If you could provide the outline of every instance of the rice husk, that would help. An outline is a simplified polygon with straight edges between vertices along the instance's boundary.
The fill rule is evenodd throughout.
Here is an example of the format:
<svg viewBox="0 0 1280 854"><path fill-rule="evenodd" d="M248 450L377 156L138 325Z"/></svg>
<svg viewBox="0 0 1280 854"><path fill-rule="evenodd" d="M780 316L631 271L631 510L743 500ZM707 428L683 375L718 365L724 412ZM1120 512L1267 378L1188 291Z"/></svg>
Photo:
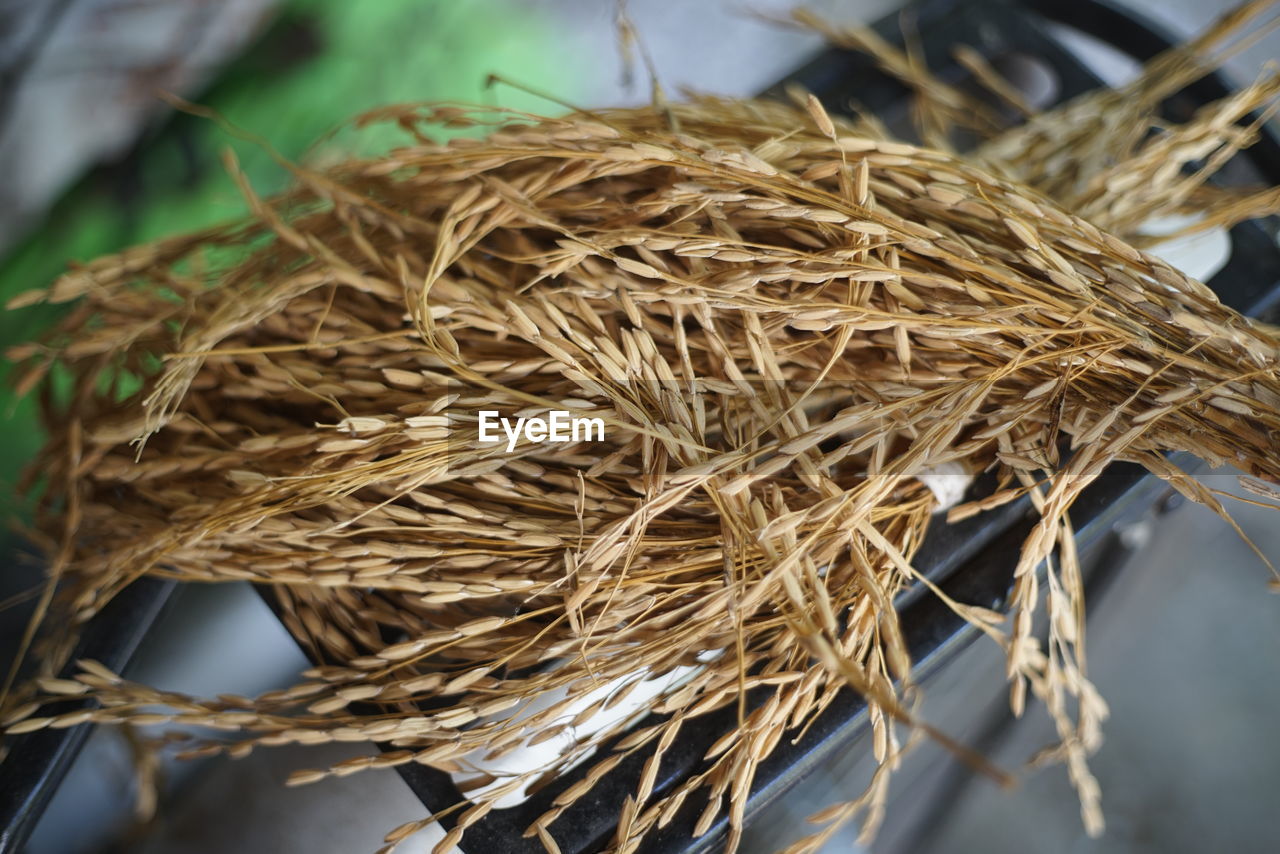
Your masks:
<svg viewBox="0 0 1280 854"><path fill-rule="evenodd" d="M8 733L86 722L218 727L229 740L187 746L199 755L294 743L377 742L389 751L294 776L293 783L414 762L450 771L580 725L648 679L689 666L693 673L642 708L668 717L617 723L581 741L552 767L508 780L463 804L450 846L501 797L589 756L584 774L529 831L553 851L557 818L627 755L649 755L609 850L630 851L692 798L705 801L701 830L726 810L735 848L756 767L848 688L866 697L879 769L866 793L814 817L824 828L794 847L812 851L846 820L875 832L908 731L933 735L996 779L1007 778L915 716L911 666L892 599L923 578L911 562L939 507L919 475L948 464L1000 473L999 491L950 510L953 520L1029 494L1040 517L1018 557L1008 615L947 599L950 607L1005 648L1014 711L1034 694L1051 714L1089 832L1102 829L1098 789L1085 760L1099 745L1106 706L1086 677L1083 587L1067 511L1113 460L1136 462L1226 517L1217 497L1167 462L1170 449L1280 483L1280 335L1220 304L1211 290L1144 250L1138 228L1154 215L1197 212L1205 229L1277 210L1277 191L1212 189L1188 163L1219 164L1258 135L1253 110L1275 103L1280 84L1273 74L1172 128L1153 117L1159 102L1212 66L1212 53L1267 5L1253 3L1186 48L1158 59L1126 90L1095 93L1011 128L981 127L987 141L967 155L949 149L950 128L996 121L865 31L825 29L834 41L869 51L918 90L923 146L887 138L872 120L843 120L802 92L790 103L712 99L547 118L457 104L389 106L359 120L400 124L414 141L385 155L314 169L286 162L296 187L278 198L261 199L227 160L253 214L245 222L164 240L85 264L25 300L73 304L55 335L25 351L24 388L40 388L51 439L32 469L42 478L35 535L51 554L44 679L8 692ZM271 587L289 630L318 663L298 685L254 698L195 699L125 680L92 661L56 680L80 626L143 575L195 582L249 581ZM535 414L554 408L604 420L604 443L485 445L473 440L478 413ZM657 765L684 726L731 704L740 716L693 777L656 792ZM434 131L480 125L486 136L437 143ZM523 716L524 704L559 690L565 699ZM88 696L96 706L61 714L51 704ZM583 711L574 704L604 684L611 693ZM386 851L434 817L392 831ZM55 364L71 391L55 394L47 374Z"/></svg>

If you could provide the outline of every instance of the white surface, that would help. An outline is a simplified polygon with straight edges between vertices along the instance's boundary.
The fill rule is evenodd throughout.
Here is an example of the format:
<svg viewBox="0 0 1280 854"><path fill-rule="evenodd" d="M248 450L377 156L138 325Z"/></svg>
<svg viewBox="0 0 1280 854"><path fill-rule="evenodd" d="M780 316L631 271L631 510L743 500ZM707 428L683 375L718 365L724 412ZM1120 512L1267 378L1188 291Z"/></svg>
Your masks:
<svg viewBox="0 0 1280 854"><path fill-rule="evenodd" d="M937 505L934 512L938 513L953 507L963 499L965 492L973 481L973 477L964 466L957 462L945 462L921 472L917 477L934 495Z"/></svg>
<svg viewBox="0 0 1280 854"><path fill-rule="evenodd" d="M1207 281L1224 266L1230 258L1231 242L1227 231L1219 226L1204 231L1174 238L1157 244L1151 252L1191 277L1203 282ZM1200 217L1182 216L1168 216L1154 219L1144 224L1140 231L1144 234L1154 236L1170 235L1199 221Z"/></svg>

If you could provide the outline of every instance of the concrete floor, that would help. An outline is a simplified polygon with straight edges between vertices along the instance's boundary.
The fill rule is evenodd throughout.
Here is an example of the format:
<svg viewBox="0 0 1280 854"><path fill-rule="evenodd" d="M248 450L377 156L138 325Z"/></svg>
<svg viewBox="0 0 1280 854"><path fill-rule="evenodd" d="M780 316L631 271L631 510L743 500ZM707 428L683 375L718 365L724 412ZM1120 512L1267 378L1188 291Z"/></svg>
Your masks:
<svg viewBox="0 0 1280 854"><path fill-rule="evenodd" d="M1267 569L1250 549L1216 517L1199 507L1184 507L1154 525L1142 554L1127 565L1114 586L1090 612L1089 672L1111 707L1105 743L1092 765L1102 787L1108 822L1107 835L1092 841L1081 832L1072 792L1060 768L1033 774L1010 796L983 785L970 785L921 854L979 851L1002 854L1032 850L1048 854L1196 854L1200 852L1267 852L1280 850L1280 740L1275 731L1280 702L1280 596L1266 593ZM992 758L1013 768L1050 740L1051 729L1042 714L1015 725ZM1280 555L1280 521L1275 512L1237 504L1230 509L1249 537L1273 560ZM1230 489L1231 476L1214 475L1210 484Z"/></svg>
<svg viewBox="0 0 1280 854"><path fill-rule="evenodd" d="M1081 829L1077 800L1061 767L1026 769L1026 760L1055 739L1047 716L1035 706L1017 723L1008 718L1000 650L980 639L926 684L923 717L984 752L1002 768L1020 773L1019 787L1008 793L958 767L945 751L927 742L909 756L897 780L883 832L869 850L878 854L1023 854L1191 854L1195 852L1268 852L1279 850L1280 740L1275 734L1275 717L1280 705L1280 597L1266 592L1269 571L1243 541L1212 513L1198 506L1184 505L1131 531L1145 542L1137 557L1127 561L1103 596L1090 604L1089 673L1111 708L1104 744L1091 764L1102 788L1108 830L1100 839L1089 839ZM863 745L852 745L847 754L823 767L757 821L746 847L753 854L774 851L804 834L803 818L837 798L857 796L869 770ZM1280 554L1280 520L1274 512L1235 503L1228 506L1250 539L1272 558ZM839 835L824 851L858 851L855 828ZM1233 475L1204 475L1212 487L1238 492ZM937 803L938 787L951 783L959 796Z"/></svg>

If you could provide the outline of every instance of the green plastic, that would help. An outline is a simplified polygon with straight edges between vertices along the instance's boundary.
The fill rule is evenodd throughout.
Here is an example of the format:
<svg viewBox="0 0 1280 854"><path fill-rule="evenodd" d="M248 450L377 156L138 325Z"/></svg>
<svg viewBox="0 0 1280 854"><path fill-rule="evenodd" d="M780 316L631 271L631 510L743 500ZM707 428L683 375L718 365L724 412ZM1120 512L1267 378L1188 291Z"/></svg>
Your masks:
<svg viewBox="0 0 1280 854"><path fill-rule="evenodd" d="M397 102L447 100L491 104L543 114L564 111L555 104L511 86L486 87L491 72L571 102L581 96L583 84L560 54L556 22L517 0L487 0L483 4L456 0L290 0L256 43L221 72L213 86L193 99L214 109L234 126L266 140L285 158L304 161L384 150L408 139L397 127L381 125L355 132L346 120L371 107ZM245 203L221 165L221 151L230 146L257 192L268 195L287 186L287 174L259 144L235 138L208 119L176 113L142 142L126 168L90 174L58 201L41 226L0 263L0 300L48 284L72 262L88 260L135 244L237 218L246 213ZM11 514L23 507L13 488L19 472L43 443L33 399L16 400L9 381L11 366L7 358L0 366L0 422L5 441L0 454L0 490ZM0 341L6 346L31 339L57 318L60 307L41 306L0 313Z"/></svg>

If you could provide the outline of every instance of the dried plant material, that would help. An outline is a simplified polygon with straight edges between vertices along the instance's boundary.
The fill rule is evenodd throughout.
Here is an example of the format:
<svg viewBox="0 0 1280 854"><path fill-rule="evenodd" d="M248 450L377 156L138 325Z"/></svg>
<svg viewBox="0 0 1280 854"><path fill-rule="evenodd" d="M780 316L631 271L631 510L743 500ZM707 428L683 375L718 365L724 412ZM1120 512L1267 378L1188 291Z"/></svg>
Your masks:
<svg viewBox="0 0 1280 854"><path fill-rule="evenodd" d="M1142 139L1104 110L1085 138L1051 133L1084 109L1075 103L993 136L973 158L884 138L867 124L830 116L821 104L712 100L541 119L452 104L382 108L364 119L400 123L415 144L320 172L293 165L295 190L263 200L236 174L254 219L99 259L67 274L38 299L77 303L55 336L26 360L34 377L54 362L70 377L70 394L43 393L51 439L33 470L45 479L37 525L62 580L43 664L50 678L67 657L72 631L143 574L196 582L248 581L272 586L290 631L318 662L300 684L250 700L190 698L126 681L88 661L76 676L15 690L6 707L9 734L80 722L166 722L227 730L231 740L190 746L198 756L288 743L378 742L390 751L295 775L291 784L412 762L480 777L485 761L583 726L653 678L673 677L640 708L670 716L642 729L631 715L578 740L550 766L474 788L447 846L503 798L588 756L585 773L528 832L554 852L557 818L628 754L650 755L609 849L628 852L690 799L704 799L702 830L726 811L734 848L757 766L849 686L867 698L879 768L866 795L814 818L827 826L795 850L812 850L844 820L875 830L907 729L947 739L912 715L911 664L891 602L922 578L911 562L939 505L926 475L998 468L1015 487L950 511L956 518L1027 493L1041 516L1018 560L1009 622L967 603L946 602L1006 648L1014 710L1032 693L1051 713L1089 831L1102 828L1097 788L1085 760L1099 746L1106 707L1085 675L1082 585L1067 511L1112 460L1136 461L1223 513L1215 498L1170 466L1160 452L1177 449L1280 483L1280 334L1221 305L1206 287L1125 241L1147 216L1196 208L1214 222L1230 220L1240 202L1160 164L1234 151L1253 137L1234 121L1276 99L1277 83L1268 78L1157 139ZM529 418L557 409L604 422L604 441L483 443L476 434L482 411ZM684 726L715 709L737 705L741 725L715 743L697 775L658 792L657 765ZM1148 124L1158 99L1204 67L1193 50L1160 59L1127 96L1097 95L1093 105L1134 102ZM433 126L490 125L487 138L433 143ZM65 716L47 705L87 694L101 705ZM983 116L939 89L945 117ZM926 73L905 58L889 67L928 90ZM1041 606L1049 623L1046 644L1031 629ZM386 851L428 822L393 830Z"/></svg>

